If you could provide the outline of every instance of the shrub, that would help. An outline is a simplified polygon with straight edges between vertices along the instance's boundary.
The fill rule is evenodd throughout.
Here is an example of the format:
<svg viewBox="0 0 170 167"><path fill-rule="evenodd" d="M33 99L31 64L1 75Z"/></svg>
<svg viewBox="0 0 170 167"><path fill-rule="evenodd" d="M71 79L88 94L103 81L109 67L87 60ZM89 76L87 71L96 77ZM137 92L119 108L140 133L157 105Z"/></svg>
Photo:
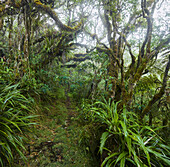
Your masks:
<svg viewBox="0 0 170 167"><path fill-rule="evenodd" d="M30 111L28 107L30 104L28 100L22 95L18 89L17 85L11 85L5 86L4 84L0 86L0 166L6 166L7 164L11 165L14 159L14 155L19 155L22 159L26 159L22 151L24 149L25 149L23 144L24 140L24 132L28 131L29 126L34 123L30 123L30 120L33 116L28 115Z"/></svg>
<svg viewBox="0 0 170 167"><path fill-rule="evenodd" d="M137 117L133 112L128 112L125 107L120 115L117 111L117 103L111 102L112 101L106 102L99 102L101 101L95 103L93 107L89 111L93 113L93 119L97 122L106 126L105 133L104 131L100 139L100 152L102 156L104 152L108 154L105 156L101 166L102 167L106 165L107 167L116 166L122 166L120 167L129 166L139 166L137 167L146 166L170 166L170 158L168 157L168 153L170 148L164 144L163 140L158 136L156 132L159 128L153 129L149 126L140 124Z"/></svg>

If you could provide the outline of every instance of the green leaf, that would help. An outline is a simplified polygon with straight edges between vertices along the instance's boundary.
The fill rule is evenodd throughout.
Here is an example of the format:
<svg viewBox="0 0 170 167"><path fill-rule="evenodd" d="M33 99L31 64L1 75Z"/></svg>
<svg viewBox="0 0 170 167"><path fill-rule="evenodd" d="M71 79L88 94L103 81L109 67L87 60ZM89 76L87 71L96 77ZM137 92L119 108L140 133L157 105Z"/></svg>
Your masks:
<svg viewBox="0 0 170 167"><path fill-rule="evenodd" d="M114 153L105 158L106 159L102 162L101 167L103 167L108 160L115 156L119 154L120 153L115 152L117 153Z"/></svg>
<svg viewBox="0 0 170 167"><path fill-rule="evenodd" d="M2 122L0 122L0 124L7 128L8 130L8 131L12 132L12 129L6 124ZM1 121L1 120L0 119L0 121Z"/></svg>
<svg viewBox="0 0 170 167"><path fill-rule="evenodd" d="M153 150L148 147L147 146L147 150L151 153L158 157L170 166L170 158L165 156L162 154Z"/></svg>
<svg viewBox="0 0 170 167"><path fill-rule="evenodd" d="M4 136L8 136L7 133L1 130L0 129L0 133L6 135Z"/></svg>
<svg viewBox="0 0 170 167"><path fill-rule="evenodd" d="M128 133L126 125L123 121L120 121L120 123L123 129L125 137L129 136L128 135Z"/></svg>
<svg viewBox="0 0 170 167"><path fill-rule="evenodd" d="M132 147L131 140L131 139L128 135L126 138L125 136L126 143L127 141L127 145L129 152L129 156L131 156Z"/></svg>
<svg viewBox="0 0 170 167"><path fill-rule="evenodd" d="M125 159L130 162L134 165L136 165L136 164L132 159L128 158Z"/></svg>
<svg viewBox="0 0 170 167"><path fill-rule="evenodd" d="M125 165L125 157L123 157L120 162L120 167L124 167Z"/></svg>
<svg viewBox="0 0 170 167"><path fill-rule="evenodd" d="M21 132L22 132L18 125L14 122L9 120L9 119L3 117L3 120L12 124Z"/></svg>
<svg viewBox="0 0 170 167"><path fill-rule="evenodd" d="M126 152L122 152L118 157L115 163L115 166L123 157L124 159L122 163L125 162L125 156L129 154ZM125 165L124 163L123 165Z"/></svg>
<svg viewBox="0 0 170 167"><path fill-rule="evenodd" d="M104 144L105 146L105 143L109 136L109 132L104 132L101 137L100 144L100 152L102 155Z"/></svg>
<svg viewBox="0 0 170 167"><path fill-rule="evenodd" d="M136 139L137 143L139 143L139 145L143 150L147 157L148 162L149 166L151 166L150 162L150 158L147 148L146 148L144 143L140 135L133 133L133 135Z"/></svg>
<svg viewBox="0 0 170 167"><path fill-rule="evenodd" d="M133 149L132 148L132 152L134 160L137 166L138 167L140 167L139 157L136 155L136 151Z"/></svg>

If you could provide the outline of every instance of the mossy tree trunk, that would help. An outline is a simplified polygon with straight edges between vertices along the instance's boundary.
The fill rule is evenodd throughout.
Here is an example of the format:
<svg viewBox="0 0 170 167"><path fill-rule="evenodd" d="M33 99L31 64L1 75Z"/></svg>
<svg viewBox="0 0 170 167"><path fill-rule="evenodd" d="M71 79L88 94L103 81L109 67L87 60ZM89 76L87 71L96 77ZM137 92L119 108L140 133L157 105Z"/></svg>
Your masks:
<svg viewBox="0 0 170 167"><path fill-rule="evenodd" d="M111 79L109 83L113 85L109 95L115 101L121 101L119 105L120 112L124 105L130 110L131 108L133 96L135 89L136 85L143 75L149 64L153 59L153 58L157 56L159 52L170 39L168 35L164 41L160 41L160 42L155 49L151 49L152 36L153 26L153 14L155 10L157 2L153 1L148 7L146 1L147 0L141 0L141 10L135 11L131 16L128 22L124 27L125 28L120 29L122 23L121 20L121 1L101 1L104 9L104 17L100 16L104 24L107 31L107 38L109 43L109 47L103 44L104 48L97 49L100 51L104 51L109 57L109 63L108 67L109 71L108 73ZM137 56L133 54L132 48L131 44L127 40L128 35L135 29L141 26L142 22L136 22L136 20L141 17L146 21L146 34L141 46L139 47L139 51ZM159 93L154 96L152 100L151 99L144 109L143 107L141 113L142 120L144 116L149 113L151 108L153 104L161 98L164 94L167 81L167 75L169 67L169 62L167 68L164 73L165 77L161 88ZM131 57L131 63L126 71L124 68L124 62L125 48L127 48ZM98 44L101 45L100 41Z"/></svg>

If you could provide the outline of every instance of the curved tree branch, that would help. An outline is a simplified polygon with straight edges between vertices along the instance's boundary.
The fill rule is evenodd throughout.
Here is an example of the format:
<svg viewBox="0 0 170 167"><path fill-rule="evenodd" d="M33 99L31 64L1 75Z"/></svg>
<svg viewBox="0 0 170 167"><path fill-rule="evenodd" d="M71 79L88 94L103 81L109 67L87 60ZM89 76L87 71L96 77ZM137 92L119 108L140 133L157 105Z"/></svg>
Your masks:
<svg viewBox="0 0 170 167"><path fill-rule="evenodd" d="M56 24L61 30L69 32L74 32L80 29L83 24L84 20L84 18L82 18L80 22L74 27L71 27L66 25L61 22L58 16L54 10L50 7L46 5L45 5L39 0L34 0L33 2L33 6L43 11L49 15L55 22ZM11 6L12 7L16 9L23 7L24 5L28 5L28 2L25 2L25 0L22 0L18 2L16 1L12 1L8 0L2 7L0 5L0 16L1 16L8 12L8 10L11 10Z"/></svg>
<svg viewBox="0 0 170 167"><path fill-rule="evenodd" d="M41 3L40 0L34 0L34 3L35 7L36 7L42 10L43 11L45 11L56 23L56 24L61 30L70 32L74 32L78 30L79 30L83 23L83 18L75 27L71 27L66 25L61 22L58 16L55 12L54 10L47 6Z"/></svg>
<svg viewBox="0 0 170 167"><path fill-rule="evenodd" d="M148 104L144 109L141 115L141 119L143 119L143 118L146 114L150 112L150 110L153 105L153 103L154 105L156 101L157 102L160 98L161 100L161 98L165 92L165 89L167 85L168 76L168 72L170 68L170 56L169 54L169 59L165 70L164 75L162 86L159 92L153 96L155 97L152 98L152 100L150 100Z"/></svg>

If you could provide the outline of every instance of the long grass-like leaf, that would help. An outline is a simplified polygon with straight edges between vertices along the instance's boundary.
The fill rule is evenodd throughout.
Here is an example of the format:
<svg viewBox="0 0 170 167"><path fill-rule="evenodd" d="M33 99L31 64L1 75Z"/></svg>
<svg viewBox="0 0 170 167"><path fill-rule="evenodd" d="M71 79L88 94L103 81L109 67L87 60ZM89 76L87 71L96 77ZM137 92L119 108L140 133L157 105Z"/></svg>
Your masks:
<svg viewBox="0 0 170 167"><path fill-rule="evenodd" d="M101 137L100 144L100 152L102 155L104 144L105 146L105 143L109 136L109 132L104 132Z"/></svg>
<svg viewBox="0 0 170 167"><path fill-rule="evenodd" d="M123 121L120 121L121 126L122 126L125 137L127 137L128 133L126 125Z"/></svg>
<svg viewBox="0 0 170 167"><path fill-rule="evenodd" d="M125 167L125 162L126 158L124 156L120 161L120 167Z"/></svg>
<svg viewBox="0 0 170 167"><path fill-rule="evenodd" d="M7 122L11 123L12 124L21 132L22 132L18 125L14 122L8 119L3 117L2 119Z"/></svg>
<svg viewBox="0 0 170 167"><path fill-rule="evenodd" d="M7 128L8 131L12 132L12 129L6 124L2 122L1 121L0 119L0 123L1 125L0 126L5 126L3 127Z"/></svg>
<svg viewBox="0 0 170 167"><path fill-rule="evenodd" d="M126 138L125 136L126 143L127 141L127 145L129 152L129 157L131 157L132 145L131 139L128 135Z"/></svg>
<svg viewBox="0 0 170 167"><path fill-rule="evenodd" d="M27 115L30 110L28 106L27 106L29 103L27 99L22 95L21 95L20 91L17 86L19 85L12 85L4 86L4 84L1 88L0 101L0 166L3 166L8 163L8 167L11 164L14 158L14 153L19 155L22 159L26 159L22 151L25 148L23 144L23 137L20 137L21 133L29 127L29 125L34 124L29 121L35 116Z"/></svg>
<svg viewBox="0 0 170 167"><path fill-rule="evenodd" d="M149 166L149 167L158 165L158 163L160 167L163 163L164 165L163 161L170 166L170 160L167 156L169 151L169 147L160 143L163 141L156 132L156 129L153 129L149 126L145 126L140 123L136 114L132 112L128 112L124 106L122 113L118 114L117 107L117 103L111 103L111 101L107 102L105 99L104 102L97 102L96 104L97 106L93 110L95 114L94 115L98 123L105 124L107 132L103 133L100 139L100 150L101 154L104 149L113 154L108 155L102 163L101 167L105 166L108 167L117 166L119 162L119 166L124 167L126 162L128 161L128 163L138 167L145 167ZM115 150L111 150L112 147L104 148L106 142L107 142L108 138L113 136L113 140L108 140L114 142L112 143L115 147L115 142L118 146L113 148Z"/></svg>
<svg viewBox="0 0 170 167"><path fill-rule="evenodd" d="M8 136L7 133L1 130L0 129L0 133L5 136Z"/></svg>
<svg viewBox="0 0 170 167"><path fill-rule="evenodd" d="M115 166L120 160L124 159L125 161L125 156L129 154L128 153L124 151L118 156L118 157L115 163ZM126 164L121 164L124 165ZM122 161L122 163L123 163L123 162Z"/></svg>
<svg viewBox="0 0 170 167"><path fill-rule="evenodd" d="M105 158L106 159L102 162L101 167L103 167L108 160L119 154L117 151L116 153L114 153Z"/></svg>
<svg viewBox="0 0 170 167"><path fill-rule="evenodd" d="M162 155L162 154L153 150L148 147L147 146L147 150L151 153L155 155L165 162L166 164L170 166L170 158Z"/></svg>

